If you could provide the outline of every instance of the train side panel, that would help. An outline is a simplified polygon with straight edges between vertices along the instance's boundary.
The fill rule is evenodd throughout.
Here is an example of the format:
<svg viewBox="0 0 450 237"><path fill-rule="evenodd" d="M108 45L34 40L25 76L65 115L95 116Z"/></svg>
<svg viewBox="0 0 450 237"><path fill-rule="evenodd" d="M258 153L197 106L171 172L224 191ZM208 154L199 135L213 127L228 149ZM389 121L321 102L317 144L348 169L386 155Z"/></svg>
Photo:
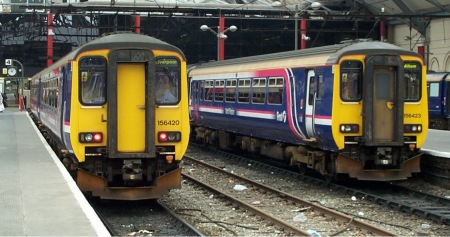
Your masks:
<svg viewBox="0 0 450 237"><path fill-rule="evenodd" d="M430 128L436 129L447 130L450 128L449 123L450 125L450 104L447 102L450 95L450 73L427 73L428 94L429 120Z"/></svg>

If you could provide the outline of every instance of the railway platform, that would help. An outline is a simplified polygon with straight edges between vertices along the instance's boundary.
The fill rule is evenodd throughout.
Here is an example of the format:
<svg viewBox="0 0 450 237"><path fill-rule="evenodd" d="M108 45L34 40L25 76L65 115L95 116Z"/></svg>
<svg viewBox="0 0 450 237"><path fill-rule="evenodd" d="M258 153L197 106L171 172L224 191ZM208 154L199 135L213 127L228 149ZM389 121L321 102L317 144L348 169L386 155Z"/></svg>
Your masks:
<svg viewBox="0 0 450 237"><path fill-rule="evenodd" d="M424 145L421 150L423 152L426 154L433 156L445 158L450 158L450 147L449 145L450 131L439 130L429 129L428 132L427 138Z"/></svg>
<svg viewBox="0 0 450 237"><path fill-rule="evenodd" d="M111 236L106 228L78 188L75 182L58 159L34 125L27 112L9 106L4 112L0 113L0 236Z"/></svg>

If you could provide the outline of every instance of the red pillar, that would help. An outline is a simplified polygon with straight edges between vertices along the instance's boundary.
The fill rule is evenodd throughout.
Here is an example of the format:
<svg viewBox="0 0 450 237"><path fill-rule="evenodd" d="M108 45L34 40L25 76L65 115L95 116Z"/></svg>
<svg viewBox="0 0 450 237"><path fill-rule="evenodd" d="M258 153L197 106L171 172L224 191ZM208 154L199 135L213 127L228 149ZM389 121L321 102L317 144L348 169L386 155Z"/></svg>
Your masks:
<svg viewBox="0 0 450 237"><path fill-rule="evenodd" d="M380 21L380 41L384 41L386 38L386 26L385 21L386 20L382 19Z"/></svg>
<svg viewBox="0 0 450 237"><path fill-rule="evenodd" d="M23 97L21 96L19 96L19 110L22 111L23 109Z"/></svg>
<svg viewBox="0 0 450 237"><path fill-rule="evenodd" d="M306 18L301 18L300 30L300 34L299 36L301 44L300 47L301 49L305 49L306 47L306 41L307 40L303 39L302 35L305 35L306 37L307 31L307 22Z"/></svg>
<svg viewBox="0 0 450 237"><path fill-rule="evenodd" d="M53 29L52 25L53 19L53 15L52 13L48 13L47 20L47 66L49 66L53 64Z"/></svg>
<svg viewBox="0 0 450 237"><path fill-rule="evenodd" d="M419 45L417 48L418 52L422 57L423 58L425 58L424 51L424 45Z"/></svg>
<svg viewBox="0 0 450 237"><path fill-rule="evenodd" d="M134 27L135 27L134 31L136 34L140 34L140 30L141 20L140 15L136 15L132 16L134 17Z"/></svg>
<svg viewBox="0 0 450 237"><path fill-rule="evenodd" d="M219 34L218 39L218 61L224 60L224 40L226 40L221 37L219 37L220 36L222 35L225 29L225 18L221 16L219 18L219 23L218 34Z"/></svg>

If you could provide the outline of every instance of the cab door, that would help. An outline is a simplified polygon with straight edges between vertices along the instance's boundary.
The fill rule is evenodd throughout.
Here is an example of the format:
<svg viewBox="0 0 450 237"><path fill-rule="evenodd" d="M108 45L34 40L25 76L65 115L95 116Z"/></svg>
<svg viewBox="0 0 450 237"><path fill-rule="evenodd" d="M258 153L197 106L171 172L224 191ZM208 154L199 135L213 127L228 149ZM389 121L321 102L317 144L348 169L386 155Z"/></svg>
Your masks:
<svg viewBox="0 0 450 237"><path fill-rule="evenodd" d="M145 112L145 63L117 63L117 81L118 85L117 96L117 112L118 144L118 152L145 152L145 129L146 125Z"/></svg>
<svg viewBox="0 0 450 237"><path fill-rule="evenodd" d="M366 70L364 76L365 78L363 87L364 93L363 112L363 128L364 138L366 145L371 146L390 145L401 146L403 143L403 123L404 101L404 76L403 61L399 56L383 55L373 55L366 58Z"/></svg>
<svg viewBox="0 0 450 237"><path fill-rule="evenodd" d="M107 86L108 114L107 118L108 128L108 147L110 154L110 158L152 158L156 156L155 145L155 92L155 58L151 51L122 49L113 51L109 54L108 67L108 81Z"/></svg>
<svg viewBox="0 0 450 237"><path fill-rule="evenodd" d="M395 113L394 113L398 106L394 102L395 90L395 72L387 67L376 67L374 75L373 98L373 140L382 142L383 141L390 142L394 140L395 117Z"/></svg>

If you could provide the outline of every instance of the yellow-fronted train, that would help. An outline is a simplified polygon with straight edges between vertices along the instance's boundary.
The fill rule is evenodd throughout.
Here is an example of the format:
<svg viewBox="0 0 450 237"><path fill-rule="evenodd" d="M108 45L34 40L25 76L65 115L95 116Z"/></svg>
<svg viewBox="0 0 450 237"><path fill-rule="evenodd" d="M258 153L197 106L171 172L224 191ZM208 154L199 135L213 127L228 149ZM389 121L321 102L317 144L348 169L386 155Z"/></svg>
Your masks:
<svg viewBox="0 0 450 237"><path fill-rule="evenodd" d="M388 43L364 40L357 40L328 46L206 63L191 67L187 72L190 83L190 113L193 136L207 144L213 144L230 149L238 148L279 160L298 167L303 171L313 169L328 178L350 177L362 180L385 181L405 179L420 171L420 150L426 139L428 128L426 69L421 55Z"/></svg>
<svg viewBox="0 0 450 237"><path fill-rule="evenodd" d="M169 190L181 187L181 172L179 166L188 144L190 131L189 124L186 70L186 59L181 50L171 45L151 37L132 33L106 35L82 45L32 77L30 92L30 112L46 135L47 139L75 179L81 191L103 199L133 200L158 198ZM170 91L171 99L157 99L157 92L162 89Z"/></svg>

